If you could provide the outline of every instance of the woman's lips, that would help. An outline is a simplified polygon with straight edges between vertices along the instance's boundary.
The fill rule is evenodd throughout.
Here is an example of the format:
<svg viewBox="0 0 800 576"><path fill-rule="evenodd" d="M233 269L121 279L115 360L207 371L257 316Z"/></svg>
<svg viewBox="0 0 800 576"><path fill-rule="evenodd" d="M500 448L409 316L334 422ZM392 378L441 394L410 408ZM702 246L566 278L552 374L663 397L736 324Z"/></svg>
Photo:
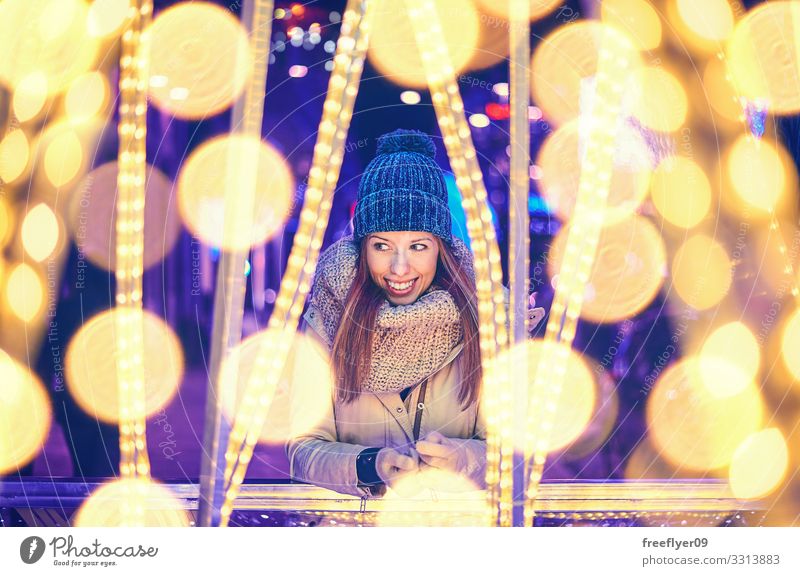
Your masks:
<svg viewBox="0 0 800 576"><path fill-rule="evenodd" d="M414 289L417 279L417 278L412 280L410 285L406 288L402 289L398 289L392 286L392 284L396 285L401 285L405 286L409 282L399 283L391 282L386 279L386 286L387 292L392 295L398 297L407 295Z"/></svg>

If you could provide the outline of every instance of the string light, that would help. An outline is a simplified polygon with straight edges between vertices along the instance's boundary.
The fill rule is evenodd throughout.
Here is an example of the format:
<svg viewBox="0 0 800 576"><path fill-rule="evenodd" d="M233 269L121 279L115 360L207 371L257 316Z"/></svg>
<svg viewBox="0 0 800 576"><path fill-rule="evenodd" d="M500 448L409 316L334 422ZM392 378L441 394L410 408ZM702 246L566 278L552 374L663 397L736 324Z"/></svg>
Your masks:
<svg viewBox="0 0 800 576"><path fill-rule="evenodd" d="M510 445L510 435L513 425L511 415L508 371L506 367L496 365L497 353L507 347L506 314L503 291L499 249L487 202L487 195L454 73L446 46L442 39L442 30L432 2L423 0L405 0L416 37L438 121L467 217L467 227L474 256L478 303L480 346L483 369L482 409L486 412L487 428L486 479L490 510L498 517L492 524L510 525L512 520L513 492L513 450ZM504 437L507 449L503 449Z"/></svg>
<svg viewBox="0 0 800 576"><path fill-rule="evenodd" d="M584 298L585 287L594 261L602 225L602 215L606 207L614 161L615 141L624 88L635 51L630 41L621 33L611 27L604 27L600 47L593 114L588 126L585 157L582 168L574 216L559 277L559 281L546 330L542 360L538 364L529 403L526 445L526 461L533 455L533 462L530 466L525 510L526 526L532 525L535 501L541 480L549 444L549 432L553 426L556 408L567 366L567 361Z"/></svg>
<svg viewBox="0 0 800 576"><path fill-rule="evenodd" d="M331 209L333 191L339 175L344 153L344 147L364 62L369 31L368 2L364 0L349 0L342 24L320 125L299 225L272 315L232 428L226 453L225 496L220 515L222 527L227 524L266 415L266 409L274 393L305 303Z"/></svg>
<svg viewBox="0 0 800 576"><path fill-rule="evenodd" d="M120 62L120 106L118 167L118 196L116 226L116 255L117 305L120 309L116 321L119 349L126 351L117 355L120 416L120 472L123 479L134 480L140 477L149 478L150 464L146 449L144 401L143 328L141 320L144 229L144 214L145 150L147 95L149 72L149 36L148 27L152 17L153 6L151 0L138 0L131 14L127 29L123 32ZM125 508L130 525L141 525L143 511Z"/></svg>

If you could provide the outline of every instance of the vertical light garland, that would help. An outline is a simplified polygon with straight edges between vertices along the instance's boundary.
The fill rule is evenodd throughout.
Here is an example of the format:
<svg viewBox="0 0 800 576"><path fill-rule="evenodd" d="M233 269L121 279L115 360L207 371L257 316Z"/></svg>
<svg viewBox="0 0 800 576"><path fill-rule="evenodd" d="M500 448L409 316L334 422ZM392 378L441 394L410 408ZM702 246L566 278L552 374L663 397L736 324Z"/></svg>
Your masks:
<svg viewBox="0 0 800 576"><path fill-rule="evenodd" d="M120 105L118 171L118 197L116 211L116 303L119 312L116 316L117 367L119 388L121 476L126 480L141 476L149 477L150 467L146 447L145 424L145 400L143 354L142 295L146 159L146 120L149 73L149 36L148 27L152 17L153 5L151 0L138 0L132 7L129 25L123 34L120 65Z"/></svg>
<svg viewBox="0 0 800 576"><path fill-rule="evenodd" d="M525 507L525 525L532 526L535 501L548 451L551 431L555 423L555 414L567 367L567 361L582 306L585 289L595 257L607 201L613 167L616 137L624 89L634 50L625 36L610 27L606 27L601 42L592 116L581 120L588 123L585 153L579 183L579 189L555 296L545 334L544 347L530 394L526 443L526 461L533 455L533 461L530 465Z"/></svg>
<svg viewBox="0 0 800 576"><path fill-rule="evenodd" d="M237 235L242 227L252 229L258 169L258 148L260 144L274 4L272 0L246 0L242 12L242 19L247 27L249 42L249 53L238 57L252 58L253 64L243 97L236 101L231 119L231 134L245 139L253 147L245 146L246 153L241 154L241 148L231 146L226 161L227 172L225 184L223 238L230 239ZM228 424L223 419L222 409L223 393L221 379L222 363L233 348L240 343L246 284L243 272L247 252L243 250L222 250L215 293L214 314L204 436L204 447L201 474L200 500L197 525L210 526L217 522L223 493L220 457L220 446L227 443ZM230 376L235 380L238 376L237 366L232 366Z"/></svg>
<svg viewBox="0 0 800 576"><path fill-rule="evenodd" d="M233 509L233 504L242 483L269 406L287 357L310 286L330 213L333 193L338 180L344 153L344 147L366 54L368 38L368 0L349 0L345 10L320 125L299 225L263 343L260 348L233 425L226 454L225 499L221 509L220 525L227 525Z"/></svg>
<svg viewBox="0 0 800 576"><path fill-rule="evenodd" d="M502 440L509 435L512 424L511 417L508 371L496 365L497 353L507 347L506 313L502 285L502 273L500 255L486 193L462 102L438 17L431 0L405 0L407 6L425 71L437 118L467 217L467 227L474 255L479 318L481 357L484 371L483 376L482 409L486 412L487 428L487 468L486 475L489 503L492 513L497 515L491 522L506 526L511 524L513 480L512 476L513 454L511 450L503 450Z"/></svg>
<svg viewBox="0 0 800 576"><path fill-rule="evenodd" d="M510 81L510 132L511 154L509 208L509 238L508 261L510 296L509 310L511 315L511 346L526 346L528 336L527 323L527 312L529 285L529 224L528 201L530 182L530 126L528 114L530 87L530 0L511 0L509 77ZM514 426L502 428L504 432L512 431L512 437L503 439L503 446L510 446L514 453L513 466L513 524L520 527L524 522L524 502L527 469L522 438L517 435L524 430L528 402L526 386L514 386L511 392L514 402ZM514 357L521 360L520 364L508 362L510 382L518 382L521 376L526 384L530 381L527 353Z"/></svg>

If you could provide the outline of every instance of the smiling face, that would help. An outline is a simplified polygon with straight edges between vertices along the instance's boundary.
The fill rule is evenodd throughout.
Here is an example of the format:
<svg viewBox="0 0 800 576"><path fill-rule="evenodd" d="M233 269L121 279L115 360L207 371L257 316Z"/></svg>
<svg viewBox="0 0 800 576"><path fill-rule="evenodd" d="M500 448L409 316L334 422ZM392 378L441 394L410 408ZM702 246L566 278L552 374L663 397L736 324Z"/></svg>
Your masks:
<svg viewBox="0 0 800 576"><path fill-rule="evenodd" d="M394 305L404 305L413 303L429 288L436 274L439 251L438 243L433 235L425 232L404 231L402 232L382 232L370 234L363 240L367 243L366 254L367 265L373 282L384 291L388 300Z"/></svg>

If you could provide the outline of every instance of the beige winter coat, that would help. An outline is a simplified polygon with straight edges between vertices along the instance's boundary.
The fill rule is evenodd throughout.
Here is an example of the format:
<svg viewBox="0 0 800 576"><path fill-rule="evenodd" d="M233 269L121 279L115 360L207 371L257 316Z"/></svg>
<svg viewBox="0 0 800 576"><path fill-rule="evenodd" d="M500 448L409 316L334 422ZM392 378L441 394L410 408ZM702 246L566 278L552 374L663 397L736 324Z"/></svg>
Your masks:
<svg viewBox="0 0 800 576"><path fill-rule="evenodd" d="M291 403L292 422L303 422L306 399L322 394L331 401L323 403L323 411L312 425L294 426L286 446L291 477L343 493L359 496L372 496L370 490L357 486L356 459L361 450L371 447L392 447L404 452L414 445L413 427L418 410L422 410L419 438L435 430L447 437L462 442L467 456L461 474L479 488L484 488L486 440L485 424L475 403L463 411L457 397L461 383L459 355L463 344L454 348L437 371L429 377L424 404L419 403L420 381L403 401L398 393L363 393L353 402L346 404L336 401L330 384L326 385L304 373L305 368L315 363L326 363L324 331L316 320L319 316L306 312L306 333L320 344L303 353L318 354L317 358L296 359L293 364Z"/></svg>

